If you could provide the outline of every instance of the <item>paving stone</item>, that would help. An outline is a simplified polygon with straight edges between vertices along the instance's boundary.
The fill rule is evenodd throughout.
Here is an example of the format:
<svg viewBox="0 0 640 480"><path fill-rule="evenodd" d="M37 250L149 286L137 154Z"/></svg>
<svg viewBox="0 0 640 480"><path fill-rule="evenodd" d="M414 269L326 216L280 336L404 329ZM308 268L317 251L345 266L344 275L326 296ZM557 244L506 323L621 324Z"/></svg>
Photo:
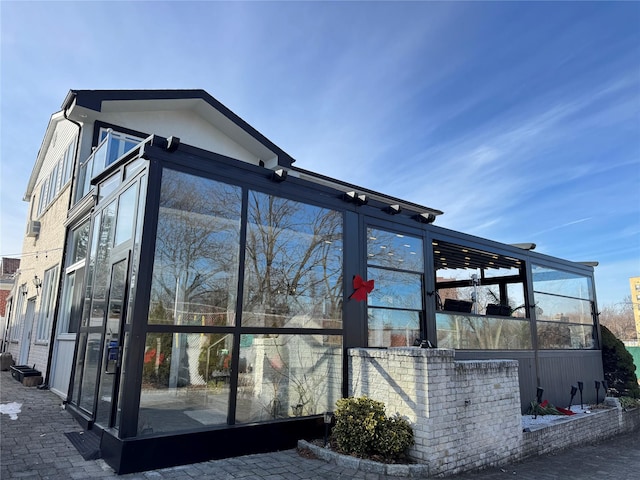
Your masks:
<svg viewBox="0 0 640 480"><path fill-rule="evenodd" d="M60 409L61 400L52 392L22 385L11 377L9 372L0 372L0 403L18 402L23 404L22 412L18 414L18 420L10 420L8 415L0 415L0 479L5 480L67 480L71 479L84 480L97 478L103 480L164 480L168 479L187 480L191 479L206 480L397 480L408 477L391 476L373 472L366 472L320 460L301 457L295 450L212 461L139 473L117 476L103 460L85 461L63 434L70 431L76 431L81 428L69 413ZM623 480L637 478L640 467L640 436L638 431L594 445L587 445L528 459L522 462L449 477L450 480L555 480L569 478L577 480ZM412 475L408 478L429 478Z"/></svg>

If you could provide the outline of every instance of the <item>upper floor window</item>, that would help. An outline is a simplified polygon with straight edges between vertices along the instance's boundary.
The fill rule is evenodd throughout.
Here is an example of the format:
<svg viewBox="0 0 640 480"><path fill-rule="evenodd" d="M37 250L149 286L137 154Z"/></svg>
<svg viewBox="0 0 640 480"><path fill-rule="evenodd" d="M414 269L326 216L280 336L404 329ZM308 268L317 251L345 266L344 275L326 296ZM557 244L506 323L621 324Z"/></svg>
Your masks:
<svg viewBox="0 0 640 480"><path fill-rule="evenodd" d="M101 142L109 136L108 143L107 154L105 157L105 163L103 169L115 162L118 158L139 144L143 139L138 137L111 130L112 129L100 128L99 141ZM94 175L98 173L100 172L94 172Z"/></svg>
<svg viewBox="0 0 640 480"><path fill-rule="evenodd" d="M101 128L99 134L99 143L94 149L91 155L84 161L80 165L78 176L78 189L76 193L75 200L77 202L86 196L91 189L90 183L92 178L103 172L106 168L127 152L138 145L144 139L115 131L111 129Z"/></svg>
<svg viewBox="0 0 640 480"><path fill-rule="evenodd" d="M41 215L48 206L53 202L65 185L69 182L73 168L73 161L75 150L75 141L72 141L57 161L51 171L42 182L39 191L39 199L37 215Z"/></svg>

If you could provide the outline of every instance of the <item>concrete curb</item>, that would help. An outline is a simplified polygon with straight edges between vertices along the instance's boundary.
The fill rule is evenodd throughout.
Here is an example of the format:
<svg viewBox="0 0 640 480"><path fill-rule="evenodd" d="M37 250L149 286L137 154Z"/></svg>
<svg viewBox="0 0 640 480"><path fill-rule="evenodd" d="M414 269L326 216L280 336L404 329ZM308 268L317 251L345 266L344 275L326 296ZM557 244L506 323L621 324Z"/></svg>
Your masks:
<svg viewBox="0 0 640 480"><path fill-rule="evenodd" d="M361 459L347 455L341 454L330 449L321 447L304 440L298 440L298 449L306 449L310 451L320 459L329 463L333 463L340 466L368 473L401 477L410 477L414 478L419 477L428 477L429 473L429 464L387 464L365 459Z"/></svg>

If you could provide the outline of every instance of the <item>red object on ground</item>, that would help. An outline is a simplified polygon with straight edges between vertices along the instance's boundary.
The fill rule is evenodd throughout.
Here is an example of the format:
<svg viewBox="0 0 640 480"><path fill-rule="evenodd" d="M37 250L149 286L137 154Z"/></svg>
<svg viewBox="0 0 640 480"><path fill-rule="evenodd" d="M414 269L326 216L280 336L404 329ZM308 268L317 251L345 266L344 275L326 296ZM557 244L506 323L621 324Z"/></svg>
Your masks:
<svg viewBox="0 0 640 480"><path fill-rule="evenodd" d="M565 415L573 415L576 413L572 411L571 410L559 407L556 407L557 410L561 413Z"/></svg>

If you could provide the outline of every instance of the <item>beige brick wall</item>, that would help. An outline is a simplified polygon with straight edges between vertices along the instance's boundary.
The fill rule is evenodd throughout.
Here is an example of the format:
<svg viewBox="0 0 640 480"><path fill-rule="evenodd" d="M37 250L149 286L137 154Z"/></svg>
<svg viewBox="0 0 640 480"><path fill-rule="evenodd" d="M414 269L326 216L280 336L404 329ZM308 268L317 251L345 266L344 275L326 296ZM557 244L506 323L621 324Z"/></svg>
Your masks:
<svg viewBox="0 0 640 480"><path fill-rule="evenodd" d="M40 217L41 228L39 237L25 237L23 244L23 253L19 275L16 279L16 285L26 284L28 288L28 294L23 304L22 311L12 313L12 323L17 314L24 316L27 305L27 299L35 298L35 313L32 330L28 359L25 363L45 373L49 353L50 341L40 342L36 341L36 334L41 318L40 314L42 295L36 295L36 290L33 283L34 275L43 280L45 271L58 265L58 272L55 285L56 301L62 272L62 257L65 234L64 222L66 221L70 190L69 183L61 192L57 198ZM14 324L19 329L18 336L19 342L10 344L9 351L18 363L21 349L20 341L23 337L24 322ZM38 199L35 195L31 203L37 205ZM47 337L51 339L51 331ZM34 191L39 192L39 188Z"/></svg>

